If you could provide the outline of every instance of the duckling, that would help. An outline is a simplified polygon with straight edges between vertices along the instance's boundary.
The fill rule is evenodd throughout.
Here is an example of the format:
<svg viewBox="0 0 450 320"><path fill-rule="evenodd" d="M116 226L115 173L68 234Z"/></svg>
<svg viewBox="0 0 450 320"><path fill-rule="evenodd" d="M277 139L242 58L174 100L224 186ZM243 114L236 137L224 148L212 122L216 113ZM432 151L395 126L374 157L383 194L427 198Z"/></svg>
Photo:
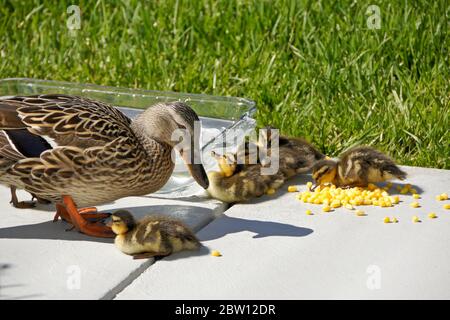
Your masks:
<svg viewBox="0 0 450 320"><path fill-rule="evenodd" d="M279 156L280 162L279 167L286 179L288 179L296 175L310 171L315 163L325 158L325 155L320 152L317 148L303 138L281 136L279 146Z"/></svg>
<svg viewBox="0 0 450 320"><path fill-rule="evenodd" d="M118 210L111 215L112 222L111 229L116 234L115 241L115 245L125 254L132 255L134 259L138 259L149 258L155 256L166 256L172 253L184 250L195 250L200 247L200 243L192 231L180 221L168 217L156 216L148 216L138 222L128 210Z"/></svg>
<svg viewBox="0 0 450 320"><path fill-rule="evenodd" d="M304 173L312 169L312 167L316 162L325 158L324 154L320 152L317 148L303 138L284 136L278 136L278 148L279 152L278 157L279 165L279 169L286 179L288 179L298 174ZM272 153L272 130L275 128L267 127L260 131L261 137L256 144L248 141L238 146L237 153L227 153L225 166L223 162L219 161L219 166L222 166L221 169L227 171L228 176L232 176L232 172L240 172L247 164L260 164L264 167L270 166ZM260 152L262 148L266 152Z"/></svg>
<svg viewBox="0 0 450 320"><path fill-rule="evenodd" d="M322 184L331 183L337 186L346 187L364 187L371 183L376 183L398 178L396 179L404 180L407 174L399 168L391 158L377 150L367 146L360 146L349 149L340 156L338 161L330 160L322 160L314 165L312 176L316 182L316 186Z"/></svg>
<svg viewBox="0 0 450 320"><path fill-rule="evenodd" d="M270 166L272 153L273 138L278 137L278 148L279 152L278 156L279 164L279 169L287 180L288 179L298 174L308 172L316 162L325 158L324 154L320 152L317 148L303 138L274 134L274 127L265 127L264 130L260 130L260 138L258 142L258 148L266 148L266 155L257 159L259 160L264 167Z"/></svg>
<svg viewBox="0 0 450 320"><path fill-rule="evenodd" d="M210 184L207 190L212 197L227 203L243 202L253 198L262 196L270 189L278 189L284 182L283 176L279 174L271 175L261 175L262 164L237 164L235 161L236 154L228 153L224 155L219 155L213 151L211 154L218 162L220 171L213 171L208 173L208 179Z"/></svg>
<svg viewBox="0 0 450 320"><path fill-rule="evenodd" d="M284 184L286 180L298 174L306 172L311 169L314 164L325 157L322 153L304 139L284 136L279 136L278 151L278 169L274 174L266 175L262 175L262 168L271 166L273 139L274 136L271 128L262 131L262 138L256 144L252 142L248 141L238 146L236 153L227 153L223 155L219 155L213 151L211 154L217 160L220 171L207 173L210 181L210 186L207 190L210 195L215 198L228 203L243 202L255 197L259 197L266 193L269 189L278 189ZM265 153L260 152L262 148L265 148Z"/></svg>

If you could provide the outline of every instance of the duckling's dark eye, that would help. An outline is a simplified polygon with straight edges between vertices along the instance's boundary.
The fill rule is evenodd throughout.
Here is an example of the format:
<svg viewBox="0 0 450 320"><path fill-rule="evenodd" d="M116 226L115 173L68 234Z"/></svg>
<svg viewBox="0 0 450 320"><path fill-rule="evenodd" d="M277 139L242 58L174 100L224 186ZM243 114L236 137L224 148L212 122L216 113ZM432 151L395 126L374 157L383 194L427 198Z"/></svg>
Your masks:
<svg viewBox="0 0 450 320"><path fill-rule="evenodd" d="M112 223L120 223L120 220L114 220L115 219L111 220L114 222Z"/></svg>

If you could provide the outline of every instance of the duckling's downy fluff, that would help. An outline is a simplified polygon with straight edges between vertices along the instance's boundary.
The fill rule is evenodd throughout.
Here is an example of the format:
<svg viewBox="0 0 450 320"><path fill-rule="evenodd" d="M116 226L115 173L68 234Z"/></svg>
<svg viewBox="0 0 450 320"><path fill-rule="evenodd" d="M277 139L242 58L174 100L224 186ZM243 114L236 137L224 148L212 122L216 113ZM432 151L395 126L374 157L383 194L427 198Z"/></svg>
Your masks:
<svg viewBox="0 0 450 320"><path fill-rule="evenodd" d="M124 253L132 256L136 259L147 258L155 256L166 256L172 253L184 250L195 250L200 247L200 243L193 232L179 220L161 216L148 216L139 221L135 220L131 213L125 210L118 210L112 214L112 231L116 234L115 245Z"/></svg>
<svg viewBox="0 0 450 320"><path fill-rule="evenodd" d="M377 150L367 146L361 146L352 148L345 152L340 156L338 161L330 160L324 160L320 161L314 165L312 177L316 181L316 185L331 183L337 186L342 186L353 187L357 186L364 187L371 183L376 183L398 178L396 179L404 180L407 174L399 168L391 158Z"/></svg>

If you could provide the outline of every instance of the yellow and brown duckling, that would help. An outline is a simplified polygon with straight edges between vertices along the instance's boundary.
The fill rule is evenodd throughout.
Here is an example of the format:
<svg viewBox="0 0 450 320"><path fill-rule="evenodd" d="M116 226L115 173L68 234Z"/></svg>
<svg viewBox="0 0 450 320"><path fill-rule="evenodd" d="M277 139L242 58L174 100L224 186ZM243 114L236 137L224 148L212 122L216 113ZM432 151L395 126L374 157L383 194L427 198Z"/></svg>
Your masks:
<svg viewBox="0 0 450 320"><path fill-rule="evenodd" d="M405 180L407 174L399 168L391 158L379 151L367 146L359 146L349 149L340 156L338 161L330 160L322 160L314 165L312 176L316 183L316 186L329 183L342 187L364 187L371 183L378 183L393 179Z"/></svg>
<svg viewBox="0 0 450 320"><path fill-rule="evenodd" d="M156 256L166 256L172 253L187 250L196 250L200 247L200 243L193 232L180 221L172 218L159 216L148 216L137 222L132 214L125 210L118 210L111 215L112 223L111 228L116 235L115 240L115 245L125 254L132 255L134 259L139 259L148 258Z"/></svg>
<svg viewBox="0 0 450 320"><path fill-rule="evenodd" d="M212 151L212 156L217 160L220 171L207 173L210 183L208 191L211 196L228 203L241 202L264 195L270 189L277 189L281 187L286 180L298 174L309 171L316 162L326 157L311 144L305 140L301 138L282 136L278 136L278 154L274 153L276 144L272 141L276 136L272 131L273 128L265 128L266 130L260 131L262 138L256 143L247 141L238 146L236 153L227 153L222 156ZM271 174L262 174L262 169L267 168L271 166L271 161L278 161L278 166L275 172Z"/></svg>
<svg viewBox="0 0 450 320"><path fill-rule="evenodd" d="M224 165L224 159L215 157L219 163L219 167L230 176L234 173L240 172L242 169L251 164L260 164L264 167L270 167L272 155L275 161L279 161L279 168L286 180L298 174L308 172L316 162L325 158L324 154L320 152L317 148L303 138L284 136L278 136L278 155L274 154L272 150L274 144L272 140L273 135L272 130L275 128L267 127L260 131L262 138L256 143L246 141L238 146L236 153L226 153L224 157L226 161Z"/></svg>
<svg viewBox="0 0 450 320"><path fill-rule="evenodd" d="M257 144L259 153L261 148L264 152L258 154L257 161L265 167L269 167L272 159L278 162L279 169L287 180L288 179L296 175L310 171L316 162L325 158L325 155L314 146L303 138L280 135L274 131L275 128L268 126L259 131L260 133L260 138ZM273 152L276 145L272 139L278 139L278 155Z"/></svg>
<svg viewBox="0 0 450 320"><path fill-rule="evenodd" d="M212 156L218 161L219 171L208 172L208 179L210 183L209 187L206 191L214 198L229 203L243 202L253 198L262 196L270 189L278 189L284 182L283 176L279 174L271 175L261 175L262 164L236 164L235 159L235 154L227 153L223 156L212 151Z"/></svg>
<svg viewBox="0 0 450 320"><path fill-rule="evenodd" d="M286 179L288 179L299 174L305 173L311 170L315 163L325 158L325 155L323 154L315 147L310 143L302 138L280 136L279 143L279 167Z"/></svg>

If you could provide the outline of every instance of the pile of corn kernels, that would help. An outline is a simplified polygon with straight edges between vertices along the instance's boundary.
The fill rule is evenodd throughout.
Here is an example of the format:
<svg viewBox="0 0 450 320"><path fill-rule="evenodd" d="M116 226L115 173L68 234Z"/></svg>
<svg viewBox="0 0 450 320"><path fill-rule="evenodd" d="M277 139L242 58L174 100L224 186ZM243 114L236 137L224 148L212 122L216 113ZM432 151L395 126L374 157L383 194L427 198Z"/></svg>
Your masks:
<svg viewBox="0 0 450 320"><path fill-rule="evenodd" d="M353 209L355 206L368 205L372 205L384 207L390 207L394 204L399 203L399 196L389 196L388 191L392 185L388 185L384 188L380 188L374 184L370 184L366 189L358 187L352 188L340 188L333 185L324 187L319 186L313 191L311 191L312 182L307 183L309 191L299 192L298 199L305 203L318 204L324 204L323 211L328 211L332 208L338 208L342 206L349 209Z"/></svg>
<svg viewBox="0 0 450 320"><path fill-rule="evenodd" d="M369 184L367 188L356 187L352 188L341 188L334 185L323 186L319 186L313 191L311 190L312 186L312 182L308 182L307 185L308 190L301 192L297 195L297 199L305 203L322 205L322 212L328 212L335 208L343 207L353 211L355 206L360 206L371 205L383 207L391 207L401 201L398 195L390 196L389 191L392 187L392 183L388 183L385 187L379 187L373 184ZM417 192L409 183L403 186L396 186L399 193L403 195L410 193L414 199L420 199L420 195ZM435 197L439 201L448 200L448 196L445 192ZM399 221L395 218L385 217L383 221L386 223L395 223ZM298 190L296 186L288 186L288 192L297 192ZM413 208L420 208L419 202L415 201L409 205ZM355 210L356 216L365 216L366 214L361 210ZM427 215L431 219L437 218L436 213L432 212ZM421 222L417 216L413 216L412 222ZM450 209L450 204L444 204L443 209ZM311 210L306 210L306 215L312 215Z"/></svg>

